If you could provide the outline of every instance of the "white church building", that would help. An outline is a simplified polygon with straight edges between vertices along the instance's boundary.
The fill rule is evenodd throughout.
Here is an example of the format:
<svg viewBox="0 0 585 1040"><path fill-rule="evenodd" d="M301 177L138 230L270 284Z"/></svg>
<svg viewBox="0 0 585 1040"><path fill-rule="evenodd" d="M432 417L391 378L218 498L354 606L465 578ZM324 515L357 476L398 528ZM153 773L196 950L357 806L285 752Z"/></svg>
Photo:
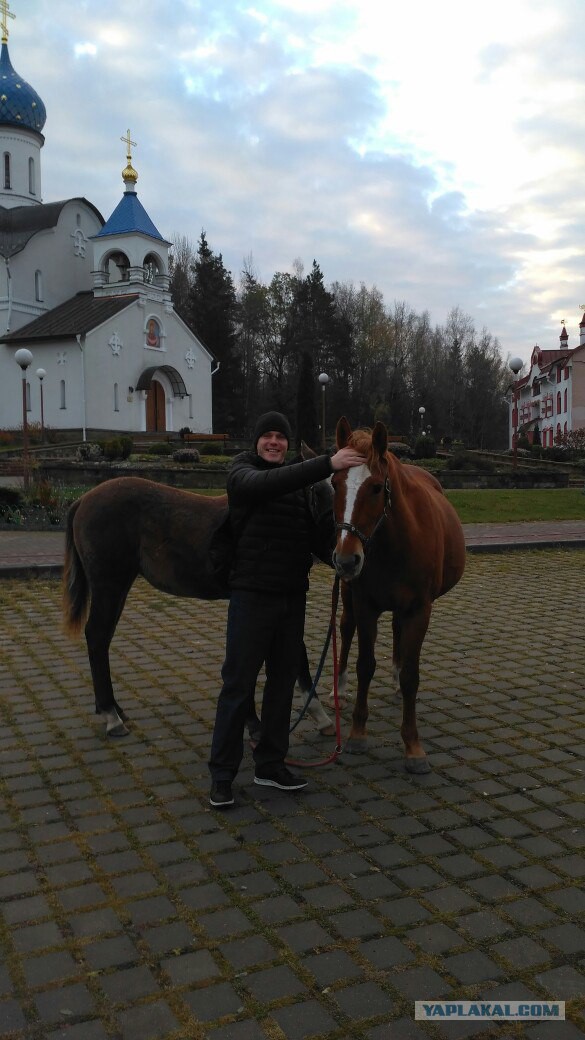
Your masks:
<svg viewBox="0 0 585 1040"><path fill-rule="evenodd" d="M122 173L124 191L119 204L106 222L95 205L81 197L46 203L41 200L41 152L44 142L45 107L37 92L13 69L8 50L7 16L3 16L0 62L0 429L22 427L23 416L22 371L15 361L16 349L26 347L34 357L25 375L27 420L40 422L42 397L45 427L76 432L84 439L89 431L151 432L177 431L184 427L204 434L212 431L212 374L219 368L213 357L175 312L169 290L169 242L162 237L139 200L136 189L138 175L132 165L130 131L124 138L128 163Z"/></svg>

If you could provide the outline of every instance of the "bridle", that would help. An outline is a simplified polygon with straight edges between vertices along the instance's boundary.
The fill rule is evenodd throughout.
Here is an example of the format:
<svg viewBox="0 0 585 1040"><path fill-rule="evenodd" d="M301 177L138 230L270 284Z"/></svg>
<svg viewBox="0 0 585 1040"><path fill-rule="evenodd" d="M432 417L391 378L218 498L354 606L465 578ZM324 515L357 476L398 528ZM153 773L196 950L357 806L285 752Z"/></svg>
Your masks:
<svg viewBox="0 0 585 1040"><path fill-rule="evenodd" d="M356 536L360 540L365 555L370 545L372 540L383 521L387 518L388 512L391 506L391 490L389 478L386 475L383 486L384 500L384 504L382 512L369 536L365 535L362 531L353 524L344 522L335 522L336 531L345 531Z"/></svg>

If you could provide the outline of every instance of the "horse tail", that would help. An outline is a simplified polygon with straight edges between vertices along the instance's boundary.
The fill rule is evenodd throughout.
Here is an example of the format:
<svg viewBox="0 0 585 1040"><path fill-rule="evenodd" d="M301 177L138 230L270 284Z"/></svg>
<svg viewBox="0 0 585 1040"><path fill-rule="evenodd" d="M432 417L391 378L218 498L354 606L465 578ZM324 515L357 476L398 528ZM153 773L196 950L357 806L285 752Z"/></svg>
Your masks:
<svg viewBox="0 0 585 1040"><path fill-rule="evenodd" d="M73 529L73 522L81 500L77 500L72 505L67 513L65 539L65 551L63 581L63 623L65 632L73 637L78 636L87 618L89 598L89 588L85 572L74 540Z"/></svg>

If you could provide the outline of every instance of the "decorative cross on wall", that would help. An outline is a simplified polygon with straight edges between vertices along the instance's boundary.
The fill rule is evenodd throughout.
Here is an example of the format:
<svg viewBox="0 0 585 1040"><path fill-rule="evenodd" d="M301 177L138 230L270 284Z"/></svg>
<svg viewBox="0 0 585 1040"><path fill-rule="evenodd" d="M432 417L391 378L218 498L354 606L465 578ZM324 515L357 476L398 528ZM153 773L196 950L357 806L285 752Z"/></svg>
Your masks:
<svg viewBox="0 0 585 1040"><path fill-rule="evenodd" d="M57 353L57 364L62 365L66 364L67 360L67 351L61 351Z"/></svg>
<svg viewBox="0 0 585 1040"><path fill-rule="evenodd" d="M108 342L114 356L119 356L121 350L123 346L123 342L115 331L110 338Z"/></svg>
<svg viewBox="0 0 585 1040"><path fill-rule="evenodd" d="M70 234L73 239L74 255L85 259L86 251L86 236L81 228L77 228Z"/></svg>

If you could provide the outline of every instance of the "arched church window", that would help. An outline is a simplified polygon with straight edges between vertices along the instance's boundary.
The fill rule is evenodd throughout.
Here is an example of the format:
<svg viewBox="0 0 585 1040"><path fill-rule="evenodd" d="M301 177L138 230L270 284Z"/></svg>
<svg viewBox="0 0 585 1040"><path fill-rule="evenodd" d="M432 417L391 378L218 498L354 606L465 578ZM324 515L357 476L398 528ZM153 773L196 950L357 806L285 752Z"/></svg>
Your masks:
<svg viewBox="0 0 585 1040"><path fill-rule="evenodd" d="M145 283L150 284L155 284L156 278L161 272L161 266L159 258L155 254L151 253L146 255L143 261L143 275Z"/></svg>
<svg viewBox="0 0 585 1040"><path fill-rule="evenodd" d="M43 296L42 272L39 270L35 270L35 301L43 301Z"/></svg>
<svg viewBox="0 0 585 1040"><path fill-rule="evenodd" d="M63 378L60 382L60 409L66 409L66 386L65 381Z"/></svg>
<svg viewBox="0 0 585 1040"><path fill-rule="evenodd" d="M4 161L4 189L11 189L11 156L9 152L5 152L3 157Z"/></svg>
<svg viewBox="0 0 585 1040"><path fill-rule="evenodd" d="M117 412L119 411L119 400L118 383L114 383L114 411Z"/></svg>
<svg viewBox="0 0 585 1040"><path fill-rule="evenodd" d="M130 264L127 256L121 252L117 252L110 255L106 261L106 269L108 277L108 282L129 281L129 272Z"/></svg>
<svg viewBox="0 0 585 1040"><path fill-rule="evenodd" d="M29 193L33 195L36 194L35 175L35 167L34 158L29 157L28 164L29 186Z"/></svg>

